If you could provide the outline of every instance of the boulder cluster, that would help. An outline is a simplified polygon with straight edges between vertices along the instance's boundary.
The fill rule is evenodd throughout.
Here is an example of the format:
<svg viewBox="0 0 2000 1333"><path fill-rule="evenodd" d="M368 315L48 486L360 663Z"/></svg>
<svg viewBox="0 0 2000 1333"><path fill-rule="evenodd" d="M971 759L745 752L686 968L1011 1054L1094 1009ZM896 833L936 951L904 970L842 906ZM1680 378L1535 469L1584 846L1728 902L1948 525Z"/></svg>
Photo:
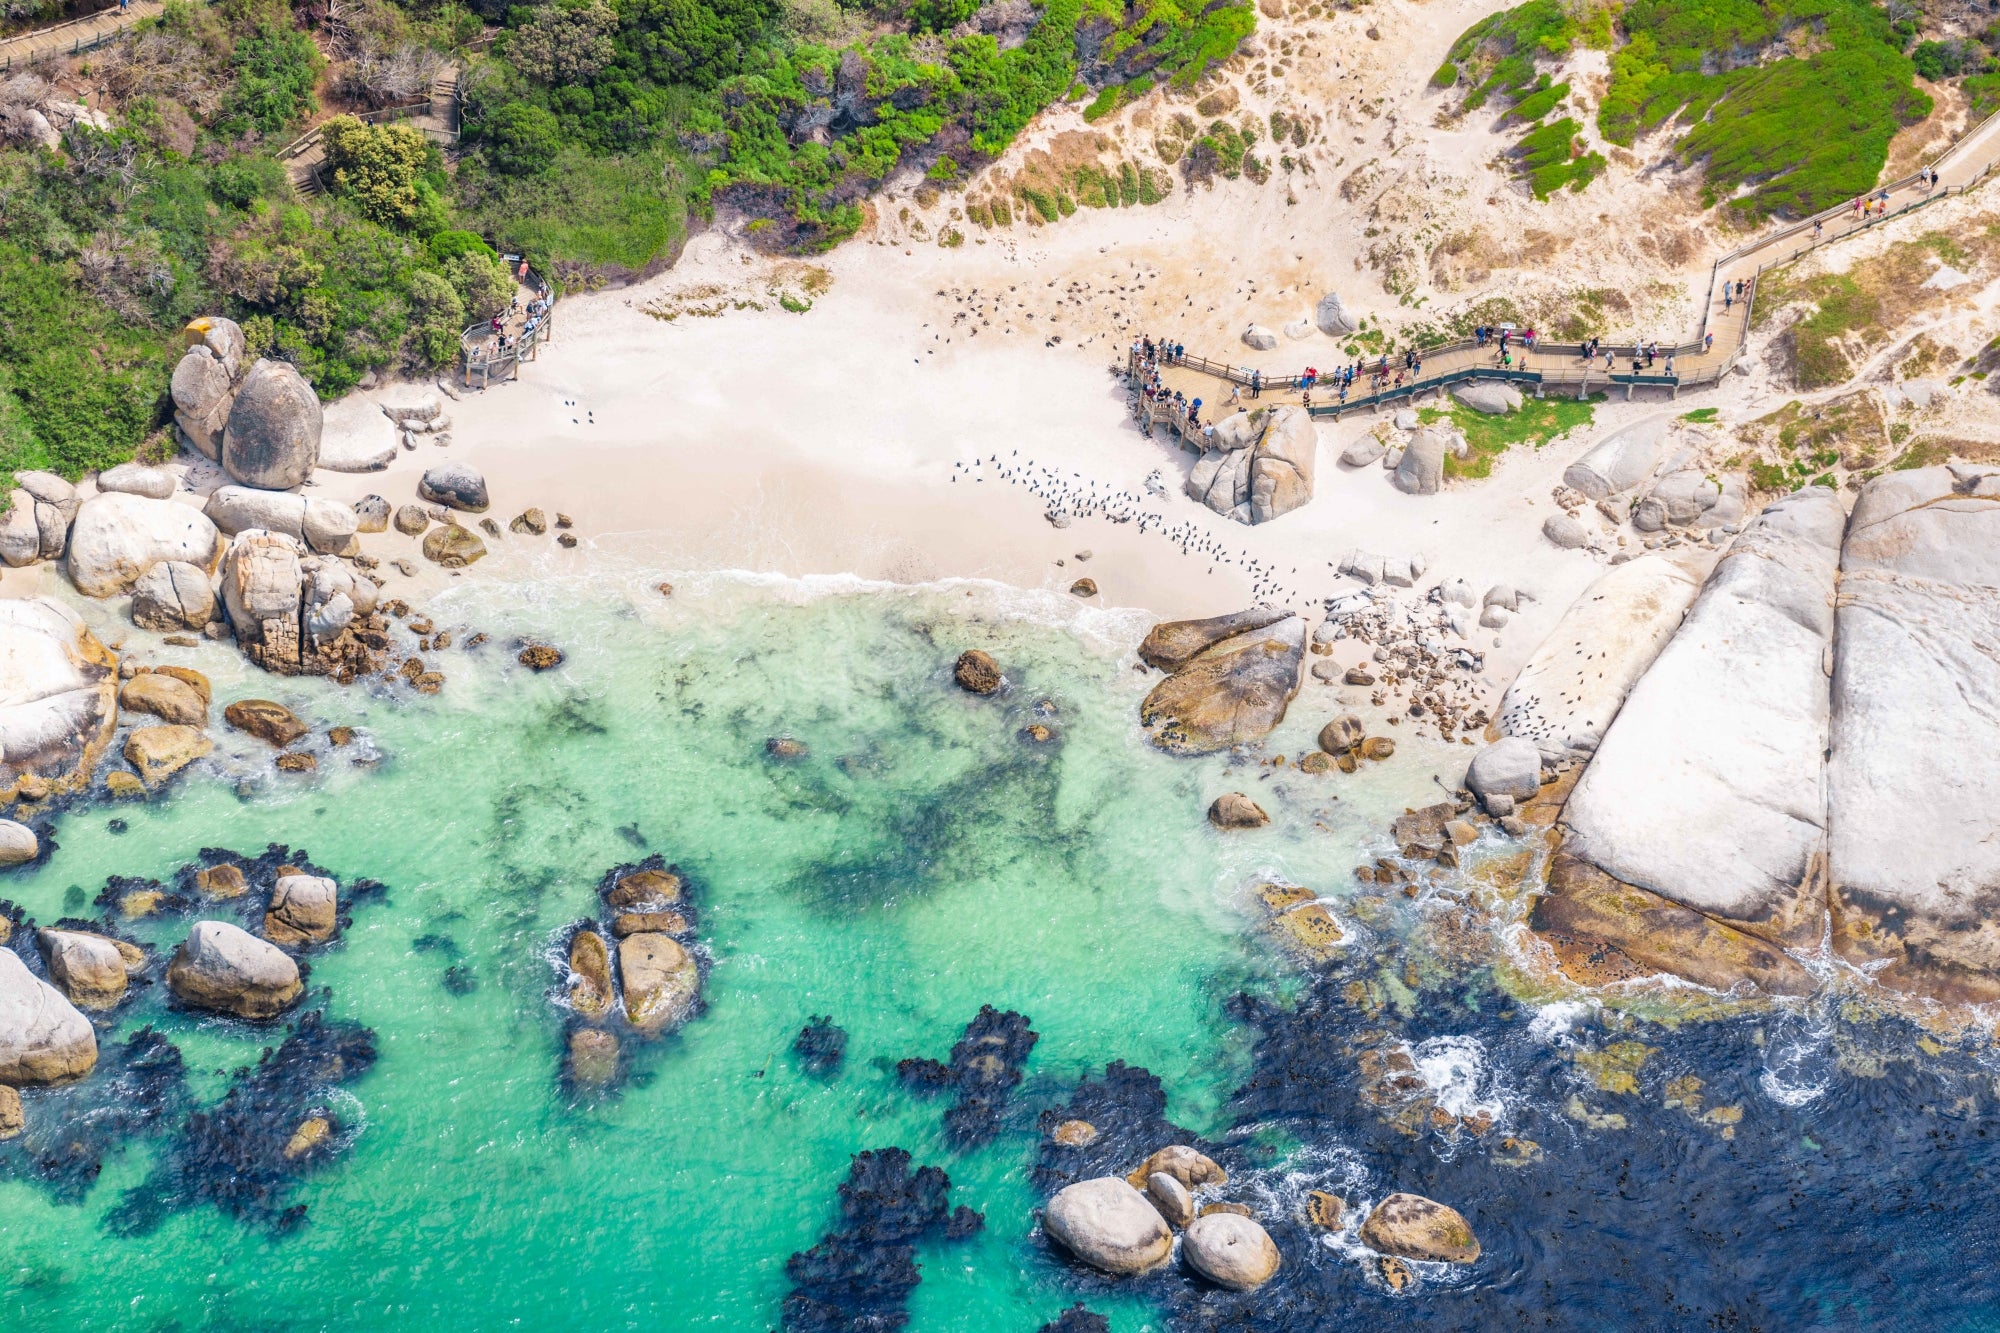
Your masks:
<svg viewBox="0 0 2000 1333"><path fill-rule="evenodd" d="M617 1084L626 1064L626 1045L633 1040L652 1041L684 1024L699 1012L707 961L698 945L696 912L686 878L657 854L641 862L613 867L599 883L600 914L571 926L563 951L563 980L551 997L570 1014L563 1073L567 1082L576 1088L601 1089Z"/></svg>
<svg viewBox="0 0 2000 1333"><path fill-rule="evenodd" d="M1180 1232L1181 1260L1190 1271L1216 1285L1235 1291L1255 1290L1275 1276L1283 1261L1274 1241L1244 1206L1210 1197L1229 1181L1226 1171L1192 1146L1170 1145L1155 1151L1125 1176L1100 1176L1077 1181L1057 1191L1043 1210L1042 1231L1077 1260L1112 1276L1135 1276L1161 1267L1173 1255L1176 1230Z"/></svg>
<svg viewBox="0 0 2000 1333"><path fill-rule="evenodd" d="M1544 521L1543 535L1551 544L1567 549L1585 549L1618 563L1635 558L1642 551L1668 551L1698 544L1719 545L1744 527L1749 496L1743 475L1704 467L1699 427L1662 413L1607 433L1566 469L1552 496L1561 511ZM1628 524L1638 538L1636 551L1623 531Z"/></svg>
<svg viewBox="0 0 2000 1333"><path fill-rule="evenodd" d="M319 397L290 363L261 358L245 366L246 342L241 328L229 319L201 318L187 326L188 346L170 381L178 435L192 450L220 463L233 482L264 490L284 491L303 485L317 465L323 420Z"/></svg>
<svg viewBox="0 0 2000 1333"><path fill-rule="evenodd" d="M1243 411L1224 418L1204 430L1199 440L1204 447L1185 484L1186 495L1216 512L1246 524L1266 523L1306 504L1313 497L1318 443L1317 430L1310 416L1300 407L1281 406Z"/></svg>

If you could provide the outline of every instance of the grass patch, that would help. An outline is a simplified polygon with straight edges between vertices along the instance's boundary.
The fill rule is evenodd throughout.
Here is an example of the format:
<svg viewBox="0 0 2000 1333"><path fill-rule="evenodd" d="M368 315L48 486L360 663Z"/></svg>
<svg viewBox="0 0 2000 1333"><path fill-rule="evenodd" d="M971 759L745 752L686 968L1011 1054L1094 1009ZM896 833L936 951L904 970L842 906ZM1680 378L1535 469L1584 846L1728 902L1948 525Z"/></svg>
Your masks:
<svg viewBox="0 0 2000 1333"><path fill-rule="evenodd" d="M1473 453L1463 461L1448 453L1444 461L1444 475L1449 478L1482 479L1490 476L1494 460L1513 446L1530 441L1537 449L1570 431L1592 423L1596 404L1605 401L1603 394L1595 394L1583 402L1568 397L1526 398L1519 412L1495 415L1481 413L1455 403L1449 407L1428 407L1418 410L1420 423L1447 421L1462 432Z"/></svg>
<svg viewBox="0 0 2000 1333"><path fill-rule="evenodd" d="M1692 423L1711 423L1717 421L1719 416L1719 409L1712 407L1703 407L1680 415L1680 420Z"/></svg>

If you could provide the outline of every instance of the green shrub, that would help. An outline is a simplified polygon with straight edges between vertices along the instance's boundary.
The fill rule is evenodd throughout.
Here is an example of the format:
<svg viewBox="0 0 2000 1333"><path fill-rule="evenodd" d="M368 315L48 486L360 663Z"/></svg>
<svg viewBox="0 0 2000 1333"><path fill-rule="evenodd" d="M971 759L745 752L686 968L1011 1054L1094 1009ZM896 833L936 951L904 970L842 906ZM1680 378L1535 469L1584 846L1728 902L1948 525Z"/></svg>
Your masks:
<svg viewBox="0 0 2000 1333"><path fill-rule="evenodd" d="M402 122L368 126L353 116L338 116L321 125L321 138L333 191L353 201L364 218L390 226L410 226L418 220L424 202L419 190L420 175L430 166L435 150L418 130Z"/></svg>
<svg viewBox="0 0 2000 1333"><path fill-rule="evenodd" d="M317 106L312 90L326 61L307 33L264 21L249 35L237 40L231 60L237 71L237 81L224 100L223 122L239 124L263 133L276 133L311 113Z"/></svg>
<svg viewBox="0 0 2000 1333"><path fill-rule="evenodd" d="M488 156L497 169L510 175L532 175L546 169L561 152L564 140L561 127L555 115L544 107L524 101L514 101L500 107L480 127L480 134L488 146Z"/></svg>
<svg viewBox="0 0 2000 1333"><path fill-rule="evenodd" d="M433 367L451 364L458 355L461 335L469 323L465 306L452 284L440 275L425 270L412 275L410 285L410 325L407 337L413 361Z"/></svg>

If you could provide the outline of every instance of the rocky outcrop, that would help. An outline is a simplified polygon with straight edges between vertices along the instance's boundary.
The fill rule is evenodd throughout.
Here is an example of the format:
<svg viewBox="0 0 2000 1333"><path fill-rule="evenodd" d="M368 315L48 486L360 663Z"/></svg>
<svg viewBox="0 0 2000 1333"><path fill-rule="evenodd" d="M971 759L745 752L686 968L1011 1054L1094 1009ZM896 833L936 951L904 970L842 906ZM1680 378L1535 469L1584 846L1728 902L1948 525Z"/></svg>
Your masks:
<svg viewBox="0 0 2000 1333"><path fill-rule="evenodd" d="M1743 479L1738 473L1719 477L1697 469L1681 469L1660 478L1633 511L1632 524L1640 532L1658 532L1670 527L1690 527L1705 530L1717 527L1734 527L1742 521L1747 493Z"/></svg>
<svg viewBox="0 0 2000 1333"><path fill-rule="evenodd" d="M1387 452L1387 447L1379 437L1372 432L1359 436L1342 451L1339 462L1344 466L1354 468L1371 466L1380 462Z"/></svg>
<svg viewBox="0 0 2000 1333"><path fill-rule="evenodd" d="M74 487L56 474L26 470L15 475L15 489L9 493L7 510L0 514L0 561L17 568L62 557L67 548L69 529L81 504Z"/></svg>
<svg viewBox="0 0 2000 1333"><path fill-rule="evenodd" d="M1661 448L1673 421L1671 414L1662 414L1626 426L1604 436L1563 472L1564 483L1594 501L1625 493L1645 481L1659 464Z"/></svg>
<svg viewBox="0 0 2000 1333"><path fill-rule="evenodd" d="M1191 658L1150 692L1140 707L1140 721L1154 745L1173 754L1206 754L1263 739L1283 720L1287 707L1299 688L1301 666L1306 648L1306 624L1301 617L1290 616L1217 641Z"/></svg>
<svg viewBox="0 0 2000 1333"><path fill-rule="evenodd" d="M87 785L116 725L117 662L70 608L50 598L0 599L0 800L31 792L38 795L73 790Z"/></svg>
<svg viewBox="0 0 2000 1333"><path fill-rule="evenodd" d="M242 485L271 490L289 490L303 484L316 466L323 423L322 410L315 392L289 363L261 358L251 367L235 393L221 442L220 461L230 478Z"/></svg>
<svg viewBox="0 0 2000 1333"><path fill-rule="evenodd" d="M1137 1275L1165 1263L1172 1250L1172 1234L1161 1214L1138 1189L1118 1177L1100 1177L1076 1182L1059 1191L1045 1207L1042 1222L1045 1233L1077 1258L1103 1272L1118 1276Z"/></svg>
<svg viewBox="0 0 2000 1333"><path fill-rule="evenodd" d="M213 571L225 545L213 522L190 506L116 491L91 497L80 505L70 535L66 561L72 583L87 596L102 598L127 592L153 565L175 560Z"/></svg>
<svg viewBox="0 0 2000 1333"><path fill-rule="evenodd" d="M386 532L390 519L390 506L385 498L371 494L355 502L352 506L357 518L357 532L365 534Z"/></svg>
<svg viewBox="0 0 2000 1333"><path fill-rule="evenodd" d="M199 632L217 617L218 605L210 574L199 566L181 561L162 561L146 571L133 586L130 612L133 622L141 628L163 633L190 631Z"/></svg>
<svg viewBox="0 0 2000 1333"><path fill-rule="evenodd" d="M297 999L303 989L297 964L278 947L228 923L210 920L197 922L172 959L167 970L167 984L177 999L193 1007L250 1019L266 1019L281 1013Z"/></svg>
<svg viewBox="0 0 2000 1333"><path fill-rule="evenodd" d="M1269 815L1245 794L1237 792L1220 795L1210 806L1207 817L1210 823L1218 829L1244 829L1260 827L1269 823Z"/></svg>
<svg viewBox="0 0 2000 1333"><path fill-rule="evenodd" d="M1279 345L1278 335L1267 327L1255 323L1246 327L1242 335L1243 343L1254 350L1266 351L1273 350Z"/></svg>
<svg viewBox="0 0 2000 1333"><path fill-rule="evenodd" d="M990 695L997 692L1004 683L1004 677L996 661L983 650L971 649L962 653L954 664L953 679L960 688L977 695Z"/></svg>
<svg viewBox="0 0 2000 1333"><path fill-rule="evenodd" d="M1249 1217L1232 1212L1219 1212L1202 1215L1188 1225L1183 1237L1182 1254L1189 1267L1212 1282L1235 1291L1252 1291L1270 1280L1280 1268L1281 1258L1277 1247L1263 1227Z"/></svg>
<svg viewBox="0 0 2000 1333"><path fill-rule="evenodd" d="M1561 549L1580 549L1590 544L1591 536L1589 529L1573 515L1568 513L1558 513L1545 520L1542 529L1543 537L1553 545Z"/></svg>
<svg viewBox="0 0 2000 1333"><path fill-rule="evenodd" d="M1358 318L1346 308L1340 294L1329 292L1321 297L1314 307L1314 321L1322 333L1335 337L1341 337L1354 333L1359 327Z"/></svg>
<svg viewBox="0 0 2000 1333"><path fill-rule="evenodd" d="M447 522L431 529L425 535L420 548L425 558L446 568L464 568L482 558L487 553L485 544L476 533L453 522Z"/></svg>
<svg viewBox="0 0 2000 1333"><path fill-rule="evenodd" d="M221 597L238 644L254 662L272 672L290 675L323 675L346 681L375 668L377 649L354 634L356 617L366 617L376 607L376 586L333 557L303 554L301 543L283 534L254 529L239 534L222 565Z"/></svg>
<svg viewBox="0 0 2000 1333"><path fill-rule="evenodd" d="M1855 964L1880 966L1874 977L1883 984L1952 1001L1991 1002L2000 998L2000 841L1994 837L1995 810L2000 808L2000 532L2000 470L1954 466L1890 473L1866 484L1855 506L1844 547L1833 659L1827 788L1835 949Z"/></svg>
<svg viewBox="0 0 2000 1333"><path fill-rule="evenodd" d="M1836 571L1845 519L1833 491L1811 487L1771 505L1734 543L1703 586L1681 627L1632 689L1564 808L1565 851L1618 879L1777 944L1816 943L1824 931L1825 801L1822 772L1828 732L1829 688L1825 667L1833 634Z"/></svg>
<svg viewBox="0 0 2000 1333"><path fill-rule="evenodd" d="M307 733L309 727L289 709L274 701L252 698L235 700L224 709L225 720L230 727L256 737L278 748L287 746Z"/></svg>
<svg viewBox="0 0 2000 1333"><path fill-rule="evenodd" d="M1434 427L1425 427L1418 431L1404 450L1392 474L1392 481L1398 490L1411 495L1434 495L1442 489L1446 439L1444 432Z"/></svg>
<svg viewBox="0 0 2000 1333"><path fill-rule="evenodd" d="M1456 1210L1419 1195L1396 1192L1374 1206L1359 1232L1362 1242L1379 1253L1432 1262L1471 1263L1478 1259L1481 1247L1468 1222Z"/></svg>
<svg viewBox="0 0 2000 1333"><path fill-rule="evenodd" d="M1201 458L1194 464L1184 488L1189 497L1246 525L1267 522L1306 504L1312 497L1316 474L1317 432L1309 416L1302 409L1286 406L1242 411L1217 423Z"/></svg>
<svg viewBox="0 0 2000 1333"><path fill-rule="evenodd" d="M1503 697L1495 723L1502 734L1533 740L1551 761L1593 754L1631 689L1673 635L1700 587L1697 578L1675 563L1658 556L1644 556L1608 570L1573 603L1521 671Z"/></svg>
<svg viewBox="0 0 2000 1333"><path fill-rule="evenodd" d="M1508 736L1479 750L1468 767L1465 784L1490 812L1497 815L1513 813L1514 807L1538 795L1542 773L1542 755L1538 745L1525 738ZM1504 801L1506 808L1495 810Z"/></svg>
<svg viewBox="0 0 2000 1333"><path fill-rule="evenodd" d="M97 1055L96 1035L88 1019L54 987L34 976L19 956L9 949L0 948L0 1082L13 1087L53 1085L86 1077L95 1066Z"/></svg>

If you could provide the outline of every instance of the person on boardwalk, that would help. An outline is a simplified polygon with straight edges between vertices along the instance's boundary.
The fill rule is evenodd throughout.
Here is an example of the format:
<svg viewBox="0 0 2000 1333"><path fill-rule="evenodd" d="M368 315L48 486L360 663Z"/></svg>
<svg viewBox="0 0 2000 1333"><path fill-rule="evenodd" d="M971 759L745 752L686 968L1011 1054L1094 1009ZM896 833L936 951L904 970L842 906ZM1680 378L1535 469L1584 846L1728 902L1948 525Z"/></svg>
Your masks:
<svg viewBox="0 0 2000 1333"><path fill-rule="evenodd" d="M1704 354L1712 349L1714 334L1711 332L1704 335Z"/></svg>
<svg viewBox="0 0 2000 1333"><path fill-rule="evenodd" d="M1733 286L1725 282L1724 288L1725 314L1729 311L1733 305L1734 295Z"/></svg>
<svg viewBox="0 0 2000 1333"><path fill-rule="evenodd" d="M1255 399L1261 396L1262 383L1260 370L1253 370L1250 381L1251 397Z"/></svg>

